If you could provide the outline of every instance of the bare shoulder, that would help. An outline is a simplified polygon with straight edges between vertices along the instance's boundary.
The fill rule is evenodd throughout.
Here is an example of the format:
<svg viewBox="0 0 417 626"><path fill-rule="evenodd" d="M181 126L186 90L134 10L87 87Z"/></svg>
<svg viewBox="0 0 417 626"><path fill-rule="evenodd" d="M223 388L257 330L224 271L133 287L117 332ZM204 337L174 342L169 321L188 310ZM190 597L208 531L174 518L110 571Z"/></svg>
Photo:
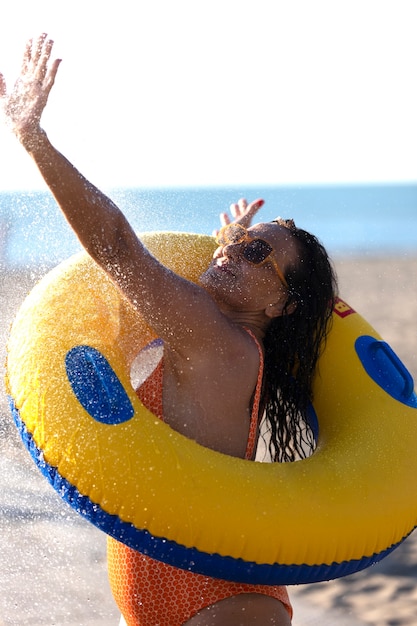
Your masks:
<svg viewBox="0 0 417 626"><path fill-rule="evenodd" d="M179 353L188 360L191 358L195 361L199 361L203 363L212 362L218 367L222 365L229 368L242 370L245 365L245 372L249 373L250 365L253 365L254 370L258 370L259 358L259 352L263 348L251 331L240 325L233 323L219 315L214 323L208 324L198 331L195 337L184 343Z"/></svg>
<svg viewBox="0 0 417 626"><path fill-rule="evenodd" d="M239 410L248 406L257 380L259 370L261 346L255 340L244 328L229 323L224 325L217 335L207 339L200 343L199 341L189 342L178 350L168 344L166 348L166 362L171 371L171 375L182 388L197 386L201 400L206 392L211 393L215 391L217 399L221 398L222 403L234 405ZM236 393L230 394L232 384Z"/></svg>

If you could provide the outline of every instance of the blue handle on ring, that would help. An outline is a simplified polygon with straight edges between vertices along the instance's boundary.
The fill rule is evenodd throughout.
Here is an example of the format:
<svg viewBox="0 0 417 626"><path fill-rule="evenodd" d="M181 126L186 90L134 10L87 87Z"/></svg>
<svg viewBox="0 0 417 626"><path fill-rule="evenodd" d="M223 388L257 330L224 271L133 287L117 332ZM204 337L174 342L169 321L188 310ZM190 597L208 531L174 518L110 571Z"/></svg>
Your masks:
<svg viewBox="0 0 417 626"><path fill-rule="evenodd" d="M98 422L111 425L120 424L131 419L134 414L134 409L126 392L116 374L107 360L97 349L84 345L79 345L71 349L66 355L65 362L67 376L73 391L78 400L85 410Z"/></svg>
<svg viewBox="0 0 417 626"><path fill-rule="evenodd" d="M392 397L402 403L413 408L417 408L417 396L414 390L414 380L410 373L399 358L387 343L370 336L360 336L355 343L355 348L359 358L368 375L387 393Z"/></svg>

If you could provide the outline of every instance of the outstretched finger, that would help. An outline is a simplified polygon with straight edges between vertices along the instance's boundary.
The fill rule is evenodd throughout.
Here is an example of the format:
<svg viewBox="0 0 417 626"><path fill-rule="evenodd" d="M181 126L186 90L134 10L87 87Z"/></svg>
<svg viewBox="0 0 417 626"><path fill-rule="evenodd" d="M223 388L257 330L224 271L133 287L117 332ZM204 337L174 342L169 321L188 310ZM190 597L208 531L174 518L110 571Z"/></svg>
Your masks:
<svg viewBox="0 0 417 626"><path fill-rule="evenodd" d="M249 204L248 206L247 204L245 216L249 223L249 225L252 221L252 220L257 213L264 204L264 200L262 199L257 199Z"/></svg>
<svg viewBox="0 0 417 626"><path fill-rule="evenodd" d="M228 214L226 212L222 212L220 215L220 222L222 226L224 226L230 224L231 221Z"/></svg>
<svg viewBox="0 0 417 626"><path fill-rule="evenodd" d="M32 42L32 60L35 65L37 65L44 51L44 45L46 38L46 33L42 33L38 38L34 45Z"/></svg>
<svg viewBox="0 0 417 626"><path fill-rule="evenodd" d="M26 74L31 60L33 40L31 39L27 41L22 61L21 74L22 76Z"/></svg>
<svg viewBox="0 0 417 626"><path fill-rule="evenodd" d="M44 84L48 94L54 84L56 76L59 66L61 62L61 59L56 59L52 64L49 69L46 75Z"/></svg>
<svg viewBox="0 0 417 626"><path fill-rule="evenodd" d="M247 203L246 199L242 198L236 203L234 203L230 205L230 212L232 216L235 220L239 219L245 212L246 211Z"/></svg>
<svg viewBox="0 0 417 626"><path fill-rule="evenodd" d="M234 203L229 206L230 212L233 218L236 219L240 216L240 211L238 205L239 204Z"/></svg>
<svg viewBox="0 0 417 626"><path fill-rule="evenodd" d="M36 76L38 80L43 81L47 73L48 68L48 64L50 57L53 45L53 41L49 39L44 41L39 59L38 58L38 63L37 67Z"/></svg>

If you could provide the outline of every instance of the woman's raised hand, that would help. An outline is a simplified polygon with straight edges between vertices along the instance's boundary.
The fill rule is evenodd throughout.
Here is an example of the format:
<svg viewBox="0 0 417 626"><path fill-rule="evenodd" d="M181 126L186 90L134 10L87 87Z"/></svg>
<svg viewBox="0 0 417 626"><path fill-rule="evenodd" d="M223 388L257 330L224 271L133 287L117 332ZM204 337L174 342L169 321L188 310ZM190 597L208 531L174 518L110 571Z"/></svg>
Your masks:
<svg viewBox="0 0 417 626"><path fill-rule="evenodd" d="M53 41L47 38L47 34L42 34L36 39L28 41L23 58L21 73L9 95L8 95L4 77L0 73L0 96L4 113L8 124L24 146L29 150L41 132L40 120L56 76L60 62L59 58L49 63L53 45Z"/></svg>
<svg viewBox="0 0 417 626"><path fill-rule="evenodd" d="M221 226L229 225L232 221L238 223L247 228L251 225L253 218L259 210L264 205L264 200L258 199L248 204L246 200L242 198L236 203L230 204L230 210L231 218L226 212L220 213L220 220ZM218 230L213 231L213 236L217 235Z"/></svg>

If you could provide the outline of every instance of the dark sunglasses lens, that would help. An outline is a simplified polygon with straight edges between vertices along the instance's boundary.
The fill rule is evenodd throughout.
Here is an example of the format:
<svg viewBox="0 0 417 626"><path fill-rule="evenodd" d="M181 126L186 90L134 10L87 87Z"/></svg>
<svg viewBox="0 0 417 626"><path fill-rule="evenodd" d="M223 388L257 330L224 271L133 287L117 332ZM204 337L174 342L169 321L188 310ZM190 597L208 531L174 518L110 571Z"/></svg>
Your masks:
<svg viewBox="0 0 417 626"><path fill-rule="evenodd" d="M263 240L259 239L254 239L247 244L243 252L243 255L246 260L254 264L258 264L263 262L270 255L272 251L272 247L268 243Z"/></svg>

